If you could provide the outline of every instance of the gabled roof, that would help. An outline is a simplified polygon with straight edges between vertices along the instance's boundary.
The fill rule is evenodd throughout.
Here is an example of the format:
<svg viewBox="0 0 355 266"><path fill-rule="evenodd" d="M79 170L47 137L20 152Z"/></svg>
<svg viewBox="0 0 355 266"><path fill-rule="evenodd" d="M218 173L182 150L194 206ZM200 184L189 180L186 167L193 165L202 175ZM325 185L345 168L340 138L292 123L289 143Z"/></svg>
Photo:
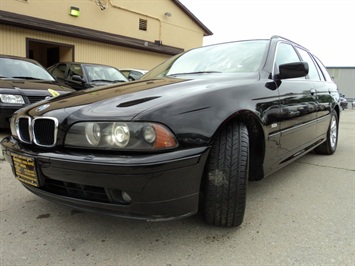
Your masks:
<svg viewBox="0 0 355 266"><path fill-rule="evenodd" d="M190 10L189 10L178 0L171 0L187 15L200 27L205 31L204 36L210 36L214 34L197 18Z"/></svg>

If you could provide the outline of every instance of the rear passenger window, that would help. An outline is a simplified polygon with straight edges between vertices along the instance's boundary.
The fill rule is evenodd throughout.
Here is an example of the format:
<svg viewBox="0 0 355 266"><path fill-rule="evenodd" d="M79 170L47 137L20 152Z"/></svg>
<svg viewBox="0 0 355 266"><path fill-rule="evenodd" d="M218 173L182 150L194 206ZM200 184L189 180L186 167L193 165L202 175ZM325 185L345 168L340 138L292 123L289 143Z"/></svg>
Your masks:
<svg viewBox="0 0 355 266"><path fill-rule="evenodd" d="M320 60L316 57L313 58L316 60L316 61L319 67L320 68L323 75L326 81L330 82L334 82L333 81L327 70Z"/></svg>
<svg viewBox="0 0 355 266"><path fill-rule="evenodd" d="M320 81L319 73L318 72L316 66L314 62L307 51L304 50L299 48L296 48L297 50L300 54L302 58L302 60L308 63L309 69L308 77L310 80L319 81Z"/></svg>

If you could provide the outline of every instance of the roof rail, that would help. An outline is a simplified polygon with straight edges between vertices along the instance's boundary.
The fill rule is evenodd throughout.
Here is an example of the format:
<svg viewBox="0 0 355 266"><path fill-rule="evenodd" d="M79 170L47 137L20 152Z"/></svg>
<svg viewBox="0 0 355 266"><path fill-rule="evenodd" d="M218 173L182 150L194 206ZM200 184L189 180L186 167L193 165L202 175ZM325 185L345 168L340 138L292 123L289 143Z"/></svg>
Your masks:
<svg viewBox="0 0 355 266"><path fill-rule="evenodd" d="M299 46L303 47L303 46L291 40L281 36L277 35L273 35L272 34L271 39L280 39L288 41L293 43Z"/></svg>

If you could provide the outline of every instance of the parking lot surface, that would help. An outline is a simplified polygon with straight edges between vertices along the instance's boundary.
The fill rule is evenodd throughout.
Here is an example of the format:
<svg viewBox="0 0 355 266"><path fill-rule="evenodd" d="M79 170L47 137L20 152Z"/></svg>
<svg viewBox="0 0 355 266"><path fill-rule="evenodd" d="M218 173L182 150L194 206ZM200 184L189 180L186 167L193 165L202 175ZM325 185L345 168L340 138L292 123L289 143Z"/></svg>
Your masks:
<svg viewBox="0 0 355 266"><path fill-rule="evenodd" d="M205 225L200 215L176 221L151 223L139 221L127 221L90 213L84 213L42 199L30 193L14 178L9 165L0 158L0 265L199 265L354 265L355 257L355 109L341 112L338 150L333 156L327 156L311 153L300 159L278 172L259 182L249 182L246 213L243 225L238 228L219 228ZM0 131L0 139L9 132Z"/></svg>

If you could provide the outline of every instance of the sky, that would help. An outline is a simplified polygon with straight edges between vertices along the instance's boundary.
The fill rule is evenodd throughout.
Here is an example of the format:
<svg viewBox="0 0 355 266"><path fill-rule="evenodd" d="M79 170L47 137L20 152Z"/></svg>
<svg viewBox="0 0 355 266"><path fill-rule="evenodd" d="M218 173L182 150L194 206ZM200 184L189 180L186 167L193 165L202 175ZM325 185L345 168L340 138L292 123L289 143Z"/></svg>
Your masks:
<svg viewBox="0 0 355 266"><path fill-rule="evenodd" d="M355 0L180 0L180 2L192 12L209 30L213 32L212 36L204 37L203 45L239 40L262 38L269 38L273 35L279 35L295 42L307 48L321 60L325 66L355 67Z"/></svg>

